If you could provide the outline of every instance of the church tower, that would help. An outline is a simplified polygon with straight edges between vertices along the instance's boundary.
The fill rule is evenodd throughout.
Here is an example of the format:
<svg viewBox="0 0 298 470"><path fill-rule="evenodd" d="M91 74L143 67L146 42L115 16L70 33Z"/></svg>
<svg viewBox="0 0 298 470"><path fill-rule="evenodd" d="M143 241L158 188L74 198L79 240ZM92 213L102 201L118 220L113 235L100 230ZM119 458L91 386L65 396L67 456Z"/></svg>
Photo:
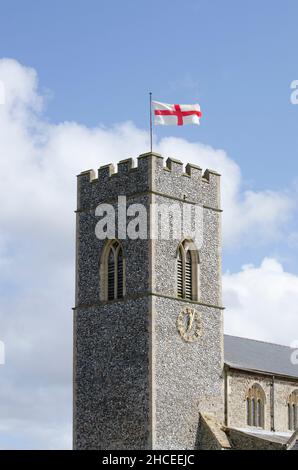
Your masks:
<svg viewBox="0 0 298 470"><path fill-rule="evenodd" d="M224 417L223 362L223 311L221 299L221 232L220 175L210 170L203 171L197 166L188 164L185 169L180 161L168 159L165 166L162 157L154 152L139 156L136 168L131 159L119 161L117 173L111 164L99 168L97 178L92 170L81 173L78 177L76 252L76 302L74 310L74 448L79 449L194 449L200 446L199 429L200 413L214 414L217 420L223 422ZM109 231L109 240L98 236L105 217L115 211L115 232L113 236L113 223L107 223L104 228ZM196 219L200 219L198 236L194 237Z"/></svg>

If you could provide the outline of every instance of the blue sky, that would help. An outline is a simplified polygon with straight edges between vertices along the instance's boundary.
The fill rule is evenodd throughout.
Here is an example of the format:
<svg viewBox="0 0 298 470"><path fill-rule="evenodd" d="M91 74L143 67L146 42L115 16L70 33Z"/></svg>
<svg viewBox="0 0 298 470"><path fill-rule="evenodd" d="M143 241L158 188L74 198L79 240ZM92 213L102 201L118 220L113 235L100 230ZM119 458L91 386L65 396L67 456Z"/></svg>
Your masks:
<svg viewBox="0 0 298 470"><path fill-rule="evenodd" d="M298 4L294 1L279 2L253 1L245 4L235 1L128 1L81 1L23 2L12 0L1 4L2 19L0 37L0 56L14 58L38 71L41 89L48 94L47 119L57 123L66 120L81 122L89 126L107 125L131 119L138 127L146 129L148 122L148 91L152 90L154 98L168 102L200 102L204 115L201 127L173 128L156 128L156 134L160 137L168 135L181 136L191 141L199 141L226 150L230 157L240 165L243 175L245 188L253 190L291 188L297 173L298 126L298 108L290 104L290 84L297 76L296 52ZM247 260L238 251L236 257L231 254L224 266L233 268ZM249 249L249 256L258 259L262 256L262 251ZM287 260L291 269L296 269L296 265ZM280 248L285 258L284 248Z"/></svg>
<svg viewBox="0 0 298 470"><path fill-rule="evenodd" d="M298 164L298 107L290 103L290 83L298 78L297 55L297 27L298 5L296 1L272 2L265 0L261 2L168 0L134 1L53 0L49 2L2 0L0 7L0 79L6 86L7 103L0 107L0 197L6 203L1 206L0 242L0 338L6 345L6 365L0 367L0 448L66 448L71 446L71 388L72 334L71 311L74 301L74 241L75 175L80 171L148 151L149 91L153 92L154 99L170 103L200 103L204 114L200 126L154 128L156 150L205 167L209 165L221 171L224 218L223 286L226 332L288 344L297 339L298 271L297 182Z"/></svg>

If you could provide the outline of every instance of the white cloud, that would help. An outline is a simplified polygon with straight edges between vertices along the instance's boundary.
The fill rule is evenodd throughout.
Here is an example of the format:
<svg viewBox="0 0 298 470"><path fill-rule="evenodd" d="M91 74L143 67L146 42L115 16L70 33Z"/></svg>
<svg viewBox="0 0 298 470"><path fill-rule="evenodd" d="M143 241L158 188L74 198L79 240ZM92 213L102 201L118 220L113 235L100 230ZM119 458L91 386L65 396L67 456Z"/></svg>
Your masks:
<svg viewBox="0 0 298 470"><path fill-rule="evenodd" d="M24 67L12 60L5 59L0 62L0 78L6 85L7 103L0 108L0 148L3 156L1 160L2 184L2 194L10 194L3 209L2 223L22 225L22 230L31 229L33 217L37 224L36 230L50 230L51 234L57 233L56 226L57 210L74 208L74 175L86 168L95 168L108 162L116 163L121 159L131 155L137 156L148 149L148 133L135 127L130 121L110 128L100 127L90 129L74 122L67 122L56 125L52 125L42 118L43 99L38 93L37 75L35 71ZM190 143L183 139L169 137L163 139L155 145L156 150L166 156L175 156L186 163L190 161L200 164L204 168L212 168L222 172L222 196L225 213L223 221L223 230L226 243L232 243L247 236L266 239L276 235L285 221L290 215L293 203L286 193L269 191L255 192L251 191L241 192L242 177L239 167L225 152L200 143ZM71 217L61 217L60 223L71 224ZM26 209L21 208L20 202L26 205Z"/></svg>
<svg viewBox="0 0 298 470"><path fill-rule="evenodd" d="M6 364L0 368L0 446L17 447L21 441L25 447L70 447L71 419L72 315L71 308L74 302L74 243L75 175L81 171L142 153L148 149L148 133L127 122L108 128L103 127L89 128L74 122L50 124L43 115L44 100L38 91L37 73L8 58L0 61L0 79L5 85L5 104L0 106L0 192L1 202L0 261L0 339L5 342ZM167 138L157 143L156 150L167 156L173 156L219 170L223 174L222 189L224 210L224 232L226 244L258 235L266 240L279 230L291 211L291 201L286 194L271 191L241 193L241 169L222 151L197 143L190 143L183 139Z"/></svg>
<svg viewBox="0 0 298 470"><path fill-rule="evenodd" d="M193 143L177 138L170 137L164 139L159 143L158 148L163 155L176 156L184 162L197 162L201 167L215 169L221 173L221 188L222 206L224 210L223 225L223 234L225 246L232 246L240 242L242 246L253 241L259 243L278 238L281 234L281 229L290 216L294 206L294 202L284 190L279 192L267 190L258 192L250 191L242 191L242 179L239 166L229 157L224 150L216 150L210 146L199 143Z"/></svg>
<svg viewBox="0 0 298 470"><path fill-rule="evenodd" d="M5 91L4 84L1 80L0 83L0 105L3 105L5 102Z"/></svg>
<svg viewBox="0 0 298 470"><path fill-rule="evenodd" d="M244 266L240 272L234 273L225 273L223 277L223 301L227 309L225 313L225 331L231 335L242 336L289 345L298 340L297 324L298 308L298 276L284 271L282 264L273 258L265 258L260 266L248 265Z"/></svg>

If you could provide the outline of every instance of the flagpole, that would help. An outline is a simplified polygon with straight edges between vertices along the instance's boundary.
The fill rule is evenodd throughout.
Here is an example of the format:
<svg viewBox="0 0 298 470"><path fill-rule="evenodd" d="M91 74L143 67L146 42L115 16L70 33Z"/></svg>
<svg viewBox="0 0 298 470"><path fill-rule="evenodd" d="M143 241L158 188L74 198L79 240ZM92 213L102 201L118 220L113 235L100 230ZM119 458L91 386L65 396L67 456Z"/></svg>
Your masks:
<svg viewBox="0 0 298 470"><path fill-rule="evenodd" d="M152 154L152 92L149 92L149 96L150 112L150 151Z"/></svg>

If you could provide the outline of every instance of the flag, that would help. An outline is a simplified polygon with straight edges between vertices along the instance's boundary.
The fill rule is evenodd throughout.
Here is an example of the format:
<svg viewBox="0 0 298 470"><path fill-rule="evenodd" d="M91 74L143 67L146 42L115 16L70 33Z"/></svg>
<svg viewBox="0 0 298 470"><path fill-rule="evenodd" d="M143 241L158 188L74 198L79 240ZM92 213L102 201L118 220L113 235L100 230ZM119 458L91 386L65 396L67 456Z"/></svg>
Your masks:
<svg viewBox="0 0 298 470"><path fill-rule="evenodd" d="M202 115L199 104L168 104L155 101L152 101L152 104L154 112L154 124L159 125L177 125L179 126L187 124L200 124L200 118Z"/></svg>

